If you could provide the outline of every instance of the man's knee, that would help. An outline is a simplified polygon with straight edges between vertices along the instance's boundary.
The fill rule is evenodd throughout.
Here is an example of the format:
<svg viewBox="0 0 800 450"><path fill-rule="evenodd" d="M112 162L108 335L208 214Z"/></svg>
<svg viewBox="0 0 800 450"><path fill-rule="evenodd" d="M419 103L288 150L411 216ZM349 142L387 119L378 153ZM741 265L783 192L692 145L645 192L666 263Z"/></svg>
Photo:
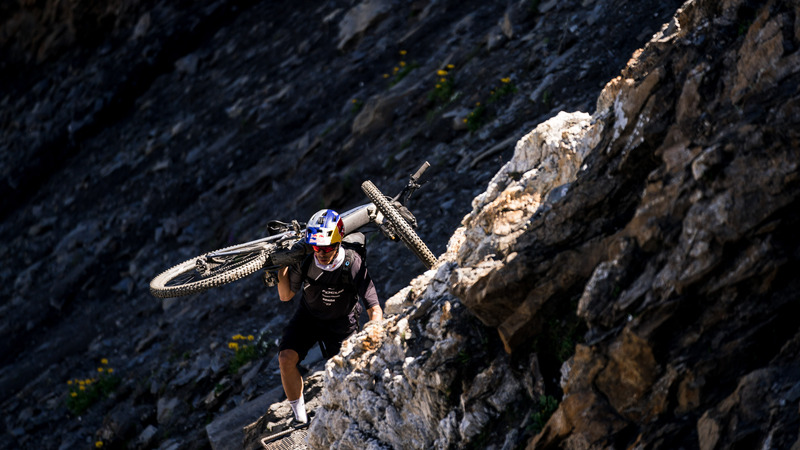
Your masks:
<svg viewBox="0 0 800 450"><path fill-rule="evenodd" d="M299 362L299 356L297 352L293 350L289 349L285 349L280 351L278 359L279 359L279 365L282 370L286 368L295 367Z"/></svg>

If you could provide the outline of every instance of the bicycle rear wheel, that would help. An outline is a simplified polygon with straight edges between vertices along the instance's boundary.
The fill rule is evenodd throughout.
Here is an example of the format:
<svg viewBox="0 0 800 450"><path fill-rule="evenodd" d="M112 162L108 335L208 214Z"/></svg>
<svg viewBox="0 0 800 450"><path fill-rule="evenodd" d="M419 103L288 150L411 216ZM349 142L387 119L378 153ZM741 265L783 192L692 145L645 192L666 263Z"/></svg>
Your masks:
<svg viewBox="0 0 800 450"><path fill-rule="evenodd" d="M432 268L436 264L437 259L405 219L401 215L398 211L377 188L371 181L367 180L362 185L362 189L376 207L390 223L396 233L407 247L423 262L428 269Z"/></svg>
<svg viewBox="0 0 800 450"><path fill-rule="evenodd" d="M263 247L255 247L225 254L225 250L239 246L232 246L196 257L183 262L163 272L154 278L150 284L151 294L159 298L167 298L183 296L197 293L238 280L260 269L265 265L267 255Z"/></svg>

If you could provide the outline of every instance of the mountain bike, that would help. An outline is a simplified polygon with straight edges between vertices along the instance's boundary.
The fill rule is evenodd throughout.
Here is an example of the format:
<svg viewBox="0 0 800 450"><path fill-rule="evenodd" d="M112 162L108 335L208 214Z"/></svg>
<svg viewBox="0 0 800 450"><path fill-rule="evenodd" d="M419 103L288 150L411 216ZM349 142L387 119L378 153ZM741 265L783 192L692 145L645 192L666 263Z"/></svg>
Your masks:
<svg viewBox="0 0 800 450"><path fill-rule="evenodd" d="M281 267L301 262L312 251L311 247L303 242L306 224L293 219L290 223L273 220L266 224L269 236L207 253L183 262L157 275L150 283L151 294L160 298L178 297L197 293L238 280L259 270L265 269L265 282L270 286L277 282L276 271ZM437 259L413 229L417 226L416 219L406 206L413 192L421 187L419 180L430 165L426 161L410 178L406 186L394 197L385 197L371 181L364 181L361 187L371 202L351 209L341 214L346 235L375 224L390 240L403 242L422 262L428 269L436 265Z"/></svg>

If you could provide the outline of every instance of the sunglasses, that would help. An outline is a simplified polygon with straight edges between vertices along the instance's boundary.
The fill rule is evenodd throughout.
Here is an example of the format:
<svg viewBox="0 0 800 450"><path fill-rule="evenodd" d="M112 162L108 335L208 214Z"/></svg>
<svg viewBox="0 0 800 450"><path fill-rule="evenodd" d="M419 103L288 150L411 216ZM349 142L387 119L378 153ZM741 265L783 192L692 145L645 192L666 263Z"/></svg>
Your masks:
<svg viewBox="0 0 800 450"><path fill-rule="evenodd" d="M327 254L336 250L340 247L338 243L330 246L312 246L315 253L320 253Z"/></svg>

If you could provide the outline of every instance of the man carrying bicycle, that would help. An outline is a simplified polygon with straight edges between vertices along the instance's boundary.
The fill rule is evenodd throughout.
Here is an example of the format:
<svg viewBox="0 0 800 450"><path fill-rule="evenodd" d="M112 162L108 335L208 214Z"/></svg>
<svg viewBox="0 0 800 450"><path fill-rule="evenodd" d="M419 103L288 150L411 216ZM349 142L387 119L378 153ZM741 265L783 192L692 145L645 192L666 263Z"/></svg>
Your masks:
<svg viewBox="0 0 800 450"><path fill-rule="evenodd" d="M297 366L305 357L314 344L318 343L326 360L338 353L344 340L359 329L359 319L362 309L358 299L363 301L370 321L380 321L383 316L375 288L363 260L357 251L341 246L345 231L339 214L332 210L323 209L312 216L308 223L305 236L305 243L313 247L314 253L301 263L281 268L278 272L278 290L281 301L290 301L302 289L300 305L284 330L279 349L279 363L282 383L297 423L308 423L303 394L303 380Z"/></svg>

